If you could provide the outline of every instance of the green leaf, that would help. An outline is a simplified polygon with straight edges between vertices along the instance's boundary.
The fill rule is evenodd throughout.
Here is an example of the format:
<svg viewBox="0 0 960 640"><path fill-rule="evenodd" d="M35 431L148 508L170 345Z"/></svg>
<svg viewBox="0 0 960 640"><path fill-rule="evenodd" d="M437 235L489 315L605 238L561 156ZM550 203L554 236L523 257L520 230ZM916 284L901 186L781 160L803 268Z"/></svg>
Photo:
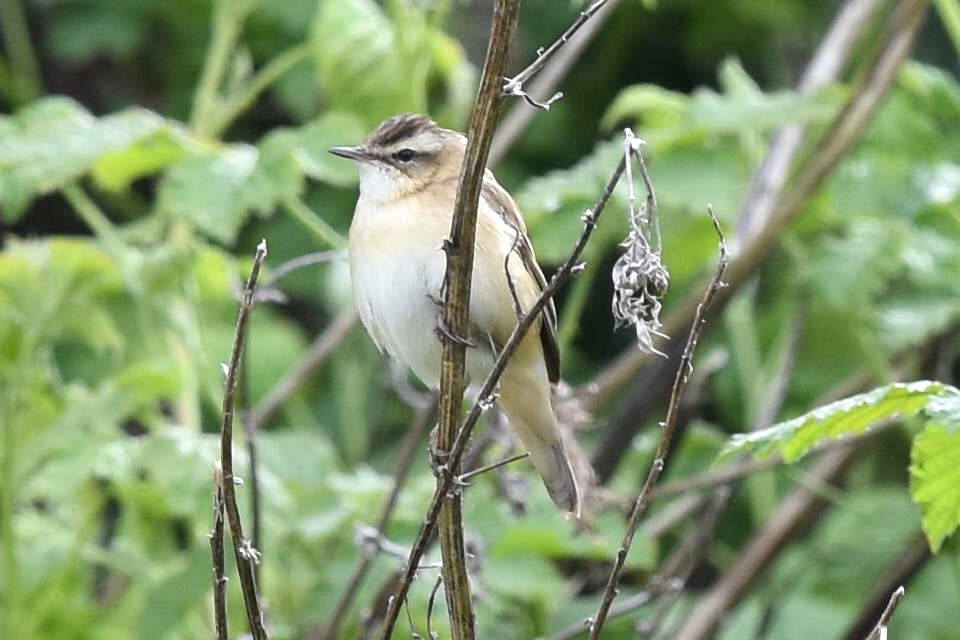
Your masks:
<svg viewBox="0 0 960 640"><path fill-rule="evenodd" d="M931 424L915 438L911 452L911 492L913 500L920 506L923 512L922 526L933 551L938 552L945 538L954 532L960 524L960 432L957 427L957 415L955 405L952 424Z"/></svg>
<svg viewBox="0 0 960 640"><path fill-rule="evenodd" d="M689 96L667 90L655 85L637 85L626 88L616 98L603 118L603 126L610 127L623 120L634 120L643 125L642 133L653 141L678 141L695 139L705 134L736 133L743 131L767 131L790 123L818 121L828 118L838 106L841 92L831 87L809 96L803 96L793 91L763 92L736 61L727 60L719 71L723 93L704 88L698 89Z"/></svg>
<svg viewBox="0 0 960 640"><path fill-rule="evenodd" d="M920 381L909 383L895 383L826 405L794 419L757 432L734 435L720 454L721 459L739 453L751 453L760 457L780 453L788 463L797 460L817 444L829 439L862 434L881 421L898 416L909 416L924 412L928 415L946 416L960 404L960 390L938 382ZM960 410L952 414L955 420L960 420Z"/></svg>
<svg viewBox="0 0 960 640"><path fill-rule="evenodd" d="M372 0L324 0L320 4L313 27L312 39L319 80L328 105L333 109L363 114L366 124L371 126L393 113L405 111L422 111L426 105L415 97L414 85L398 54L398 39L393 25L380 7Z"/></svg>
<svg viewBox="0 0 960 640"><path fill-rule="evenodd" d="M642 122L644 128L662 128L679 126L687 116L689 98L684 94L668 90L656 85L643 84L628 87L619 93L604 115L600 125L606 129L610 129L623 120L632 119Z"/></svg>
<svg viewBox="0 0 960 640"><path fill-rule="evenodd" d="M7 221L16 220L33 198L58 189L89 171L96 161L108 152L125 149L166 127L166 122L162 117L143 109L128 109L98 120L72 99L60 97L50 97L34 103L12 117L0 117L0 203Z"/></svg>
<svg viewBox="0 0 960 640"><path fill-rule="evenodd" d="M192 156L174 166L164 177L160 185L157 205L160 212L173 218L185 220L210 237L224 243L231 243L235 238L242 224L250 203L247 189L257 164L257 149L244 145L234 145L214 154Z"/></svg>
<svg viewBox="0 0 960 640"><path fill-rule="evenodd" d="M367 133L363 121L355 115L346 113L330 112L303 127L296 132L296 142L293 153L301 168L310 178L323 181L336 186L353 186L357 181L357 171L352 163L336 157L329 153L329 148L338 145L354 145L359 143Z"/></svg>

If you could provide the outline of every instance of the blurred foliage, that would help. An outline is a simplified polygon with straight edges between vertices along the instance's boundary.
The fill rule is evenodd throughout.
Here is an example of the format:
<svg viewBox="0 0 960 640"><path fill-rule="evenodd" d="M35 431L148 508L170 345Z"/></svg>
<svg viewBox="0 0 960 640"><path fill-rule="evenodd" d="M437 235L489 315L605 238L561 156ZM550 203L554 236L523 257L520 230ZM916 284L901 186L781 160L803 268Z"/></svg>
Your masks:
<svg viewBox="0 0 960 640"><path fill-rule="evenodd" d="M212 636L208 544L222 373L234 329L236 293L258 239L270 242L269 270L310 251L342 248L355 195L355 169L325 152L331 145L355 143L384 116L404 110L428 111L444 125L462 128L469 111L489 13L488 2L389 0L4 0L27 10L27 39L7 20L0 31L0 103L10 108L0 119L0 218L6 230L0 266L0 629L10 638L196 638ZM791 334L801 332L782 416L802 415L834 387L860 370L889 382L900 369L948 378L956 372L955 330L960 309L960 85L934 63L955 64L956 51L934 23L925 34L921 61L908 64L868 133L812 201L772 258L750 279L714 326L700 356L728 363L705 382L703 404L668 473L674 479L708 469L729 434L755 422L792 357ZM710 201L730 228L774 130L801 121L819 132L849 92L842 83L805 98L788 89L835 7L830 1L625 1L563 85L567 98L536 118L497 173L518 197L541 261L556 265L579 234L581 211L593 203L623 150L616 128L631 125L642 137L660 205L665 260L673 276L668 308L692 290L715 261L716 237L703 211ZM956 545L944 537L957 526L957 421L931 409L950 392L941 384L905 397L885 386L867 403L848 401L760 436L780 451L813 424L818 430L804 445L925 406L929 420L921 429L913 421L861 462L821 528L786 552L770 577L732 615L722 637L752 637L776 597L772 637L837 637L857 612L875 580L922 525L940 554L917 575L890 631L903 637L949 638L956 626L943 614L958 599ZM263 584L274 638L296 638L326 619L358 555L355 528L371 522L389 487L395 447L413 413L392 391L393 379L363 332L355 329L260 434L260 479L264 496ZM525 638L546 634L592 615L601 583L566 580L571 574L602 576L622 533L622 517L604 512L591 533L576 533L532 483L525 516L513 514L489 473L468 490L468 534L477 559L476 594L482 638ZM249 401L253 406L300 361L311 339L350 302L346 264L336 261L293 272L272 285L279 302L257 306L249 333ZM611 332L609 265L625 232L625 192L619 190L586 255L590 267L560 300L565 373L572 382L589 382L631 339ZM730 507L706 563L720 570L796 478L777 469L757 475ZM574 18L575 3L529 0L523 12L518 59L529 57ZM434 482L420 459L388 533L400 545L413 538ZM688 525L657 539L642 531L629 558L624 596L636 592ZM636 437L611 488L630 495L647 467L656 433ZM356 637L359 614L399 562L384 555L364 583L342 637ZM424 633L432 573L426 569L408 607L418 632ZM230 587L232 629L244 628L236 581ZM635 637L632 620L615 620L608 637ZM933 339L941 366L931 373L925 356ZM242 446L236 447L241 476L248 472ZM445 634L441 603L433 624ZM589 451L597 430L580 436Z"/></svg>

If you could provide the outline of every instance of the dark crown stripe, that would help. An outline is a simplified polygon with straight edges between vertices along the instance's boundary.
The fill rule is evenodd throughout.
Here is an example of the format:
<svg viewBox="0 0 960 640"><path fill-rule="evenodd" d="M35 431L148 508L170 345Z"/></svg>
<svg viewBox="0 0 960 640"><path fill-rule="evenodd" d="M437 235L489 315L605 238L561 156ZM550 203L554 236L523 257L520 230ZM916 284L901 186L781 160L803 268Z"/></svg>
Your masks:
<svg viewBox="0 0 960 640"><path fill-rule="evenodd" d="M387 147L403 140L408 139L422 132L437 128L436 124L427 117L417 114L402 114L389 118L379 125L375 131L370 135L367 141L368 146Z"/></svg>

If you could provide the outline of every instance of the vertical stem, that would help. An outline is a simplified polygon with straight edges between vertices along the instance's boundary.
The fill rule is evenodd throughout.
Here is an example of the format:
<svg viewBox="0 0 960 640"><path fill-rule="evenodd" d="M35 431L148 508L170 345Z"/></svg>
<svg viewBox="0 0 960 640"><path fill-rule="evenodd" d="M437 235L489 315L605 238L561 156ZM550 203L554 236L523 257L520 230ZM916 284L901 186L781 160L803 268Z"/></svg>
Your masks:
<svg viewBox="0 0 960 640"><path fill-rule="evenodd" d="M22 104L30 101L40 96L42 84L39 67L32 45L27 20L20 0L0 0L0 32L6 45L7 54L10 62L11 99L14 104Z"/></svg>
<svg viewBox="0 0 960 640"><path fill-rule="evenodd" d="M445 280L447 284L442 320L447 334L465 338L468 333L468 316L479 196L493 133L502 104L501 87L518 19L520 0L497 0L494 6L490 37L480 84L468 131L468 140L460 176L449 240L445 245L447 264ZM459 492L453 492L442 504L438 523L443 563L443 583L454 640L468 640L475 637L475 623L465 559L462 519L462 504ZM461 422L466 349L464 341L449 338L443 339L437 445L441 456L451 452ZM444 473L456 475L460 471L456 468L446 468Z"/></svg>
<svg viewBox="0 0 960 640"><path fill-rule="evenodd" d="M238 0L214 0L212 32L211 40L195 95L190 120L190 127L198 135L213 135L220 100L219 93L228 64L230 55L237 40L246 11Z"/></svg>
<svg viewBox="0 0 960 640"><path fill-rule="evenodd" d="M943 24L959 56L960 54L960 0L934 0L935 6Z"/></svg>

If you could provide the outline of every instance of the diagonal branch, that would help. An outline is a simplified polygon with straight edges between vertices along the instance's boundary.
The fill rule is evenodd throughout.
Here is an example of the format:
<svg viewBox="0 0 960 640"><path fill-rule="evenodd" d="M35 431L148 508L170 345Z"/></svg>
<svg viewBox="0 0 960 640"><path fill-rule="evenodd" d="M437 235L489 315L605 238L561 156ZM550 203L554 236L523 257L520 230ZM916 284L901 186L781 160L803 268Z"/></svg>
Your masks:
<svg viewBox="0 0 960 640"><path fill-rule="evenodd" d="M692 369L692 363L699 336L706 319L706 312L717 293L725 286L723 280L728 263L728 253L720 225L712 208L709 208L710 217L719 237L720 255L714 276L704 293L695 313L683 353L678 365L665 420L662 427L662 433L649 472L632 509L621 546L617 552L599 608L590 628L590 640L598 640L618 590L621 573L641 519L650 501L651 493L663 470L676 426L682 396Z"/></svg>
<svg viewBox="0 0 960 640"><path fill-rule="evenodd" d="M713 313L719 311L742 284L754 274L831 172L860 139L891 89L899 69L906 60L930 0L900 0L888 20L880 47L855 85L849 99L817 141L812 152L799 167L789 187L779 199L767 225L732 257L727 278L729 286L718 298ZM593 460L599 476L607 479L616 467L628 442L643 422L639 415L648 412L649 401L659 402L657 392L645 387L642 394L635 394L611 422L610 428ZM614 392L633 378L645 363L645 357L634 350L622 357L598 377L593 389L586 392L584 399L590 409L611 397ZM681 302L664 321L664 334L681 335L696 311L697 299L692 295ZM644 372L654 384L667 378L663 362L654 361ZM679 349L673 340L665 349L668 354Z"/></svg>

